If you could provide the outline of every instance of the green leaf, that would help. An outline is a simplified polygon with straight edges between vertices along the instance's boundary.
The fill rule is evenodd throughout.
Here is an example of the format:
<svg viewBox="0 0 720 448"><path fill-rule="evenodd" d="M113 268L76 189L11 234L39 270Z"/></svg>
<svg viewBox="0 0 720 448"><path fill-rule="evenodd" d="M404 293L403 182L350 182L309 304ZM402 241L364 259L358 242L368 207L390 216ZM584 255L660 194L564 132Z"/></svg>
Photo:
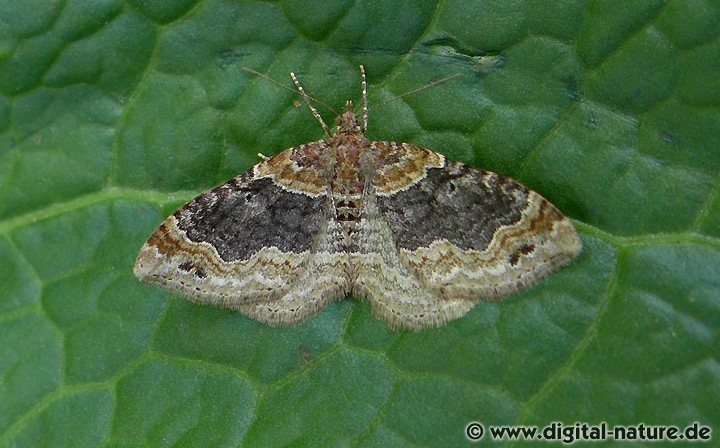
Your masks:
<svg viewBox="0 0 720 448"><path fill-rule="evenodd" d="M125 1L46 1L0 2L0 446L456 446L464 444L467 423L545 425L550 423L669 424L681 427L696 422L720 429L720 359L720 76L720 3L714 0L620 1L473 0L376 2ZM290 87L289 71L295 71L309 93L339 110L346 99L360 99L358 64L367 66L371 106L369 138L413 142L476 166L513 176L547 197L575 222L585 245L580 259L539 285L497 303L479 303L468 315L441 328L418 333L394 332L370 315L368 304L349 298L332 304L318 316L295 328L270 328L231 311L196 305L133 278L132 266L139 247L162 219L195 194L251 167L259 157L323 136L318 124L293 93L243 70L251 67ZM461 76L381 106L384 101L453 73ZM320 110L327 122L334 118L332 110Z"/></svg>

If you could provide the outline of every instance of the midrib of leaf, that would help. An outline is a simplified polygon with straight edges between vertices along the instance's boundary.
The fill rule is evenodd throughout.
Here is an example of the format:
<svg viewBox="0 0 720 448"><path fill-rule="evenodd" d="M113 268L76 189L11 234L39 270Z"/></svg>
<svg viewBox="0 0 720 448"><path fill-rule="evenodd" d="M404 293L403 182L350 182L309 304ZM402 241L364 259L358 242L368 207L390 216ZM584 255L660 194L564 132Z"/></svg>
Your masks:
<svg viewBox="0 0 720 448"><path fill-rule="evenodd" d="M154 190L142 190L126 188L110 187L100 191L80 196L68 201L55 203L28 213L16 216L0 221L0 235L7 234L22 227L59 216L63 214L78 210L101 203L116 200L127 200L160 204L160 205L188 200L199 192L185 190L173 192L162 192Z"/></svg>

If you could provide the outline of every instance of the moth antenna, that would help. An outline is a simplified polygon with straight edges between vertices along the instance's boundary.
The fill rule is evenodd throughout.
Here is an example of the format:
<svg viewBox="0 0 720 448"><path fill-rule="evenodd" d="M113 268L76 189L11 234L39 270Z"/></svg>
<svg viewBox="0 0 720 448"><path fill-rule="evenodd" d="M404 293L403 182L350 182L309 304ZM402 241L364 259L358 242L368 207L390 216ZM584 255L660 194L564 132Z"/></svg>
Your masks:
<svg viewBox="0 0 720 448"><path fill-rule="evenodd" d="M439 84L450 80L463 75L460 73L456 73L445 77L431 82L425 85L409 91L403 93L374 106L374 108L380 107L404 97L421 91Z"/></svg>
<svg viewBox="0 0 720 448"><path fill-rule="evenodd" d="M298 90L301 95L313 114L320 124L323 129L329 137L332 135L328 127L320 115L317 111L312 105L308 96L303 88L300 84L294 72L290 72L290 75Z"/></svg>
<svg viewBox="0 0 720 448"><path fill-rule="evenodd" d="M363 64L360 65L361 79L362 93L363 103L362 126L363 132L366 132L368 127L368 109L367 88L366 75L365 70Z"/></svg>
<svg viewBox="0 0 720 448"><path fill-rule="evenodd" d="M265 74L250 68L242 67L241 69L269 81L277 86L294 94L298 94L297 90L289 87L279 82ZM338 113L333 107L326 103L318 99L311 96L307 95L307 98L313 102L321 105L332 112L338 115Z"/></svg>

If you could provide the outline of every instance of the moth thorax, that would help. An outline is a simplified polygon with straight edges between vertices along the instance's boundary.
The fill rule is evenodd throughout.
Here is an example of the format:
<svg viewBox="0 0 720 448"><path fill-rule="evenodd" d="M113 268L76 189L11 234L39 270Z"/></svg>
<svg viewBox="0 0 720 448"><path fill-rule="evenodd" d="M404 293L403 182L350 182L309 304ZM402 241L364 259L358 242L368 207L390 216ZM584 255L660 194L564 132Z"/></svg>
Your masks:
<svg viewBox="0 0 720 448"><path fill-rule="evenodd" d="M362 129L356 117L352 108L352 102L348 100L344 111L341 115L337 117L337 134L353 134L358 133L362 134Z"/></svg>

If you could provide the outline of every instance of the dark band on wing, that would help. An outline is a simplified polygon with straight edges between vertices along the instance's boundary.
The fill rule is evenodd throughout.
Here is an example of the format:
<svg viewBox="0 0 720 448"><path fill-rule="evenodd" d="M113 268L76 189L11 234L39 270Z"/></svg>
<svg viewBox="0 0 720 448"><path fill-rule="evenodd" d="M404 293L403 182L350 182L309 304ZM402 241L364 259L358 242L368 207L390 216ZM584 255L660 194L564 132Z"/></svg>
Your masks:
<svg viewBox="0 0 720 448"><path fill-rule="evenodd" d="M389 196L377 198L381 214L390 227L400 248L411 250L430 245L434 241L444 239L464 250L470 249L482 251L489 245L497 228L518 222L527 205L528 189L514 181L499 175L471 168L459 162L448 161L446 168L429 168L426 177L408 189ZM487 176L493 176L493 181L486 184L483 180Z"/></svg>
<svg viewBox="0 0 720 448"><path fill-rule="evenodd" d="M313 197L288 191L274 184L272 179L266 178L245 181L242 177L200 195L175 213L178 223L178 228L186 233L188 239L194 242L205 242L214 246L221 258L227 262L247 259L264 247L274 246L284 252L300 253L311 249L314 240L324 221L325 196Z"/></svg>

